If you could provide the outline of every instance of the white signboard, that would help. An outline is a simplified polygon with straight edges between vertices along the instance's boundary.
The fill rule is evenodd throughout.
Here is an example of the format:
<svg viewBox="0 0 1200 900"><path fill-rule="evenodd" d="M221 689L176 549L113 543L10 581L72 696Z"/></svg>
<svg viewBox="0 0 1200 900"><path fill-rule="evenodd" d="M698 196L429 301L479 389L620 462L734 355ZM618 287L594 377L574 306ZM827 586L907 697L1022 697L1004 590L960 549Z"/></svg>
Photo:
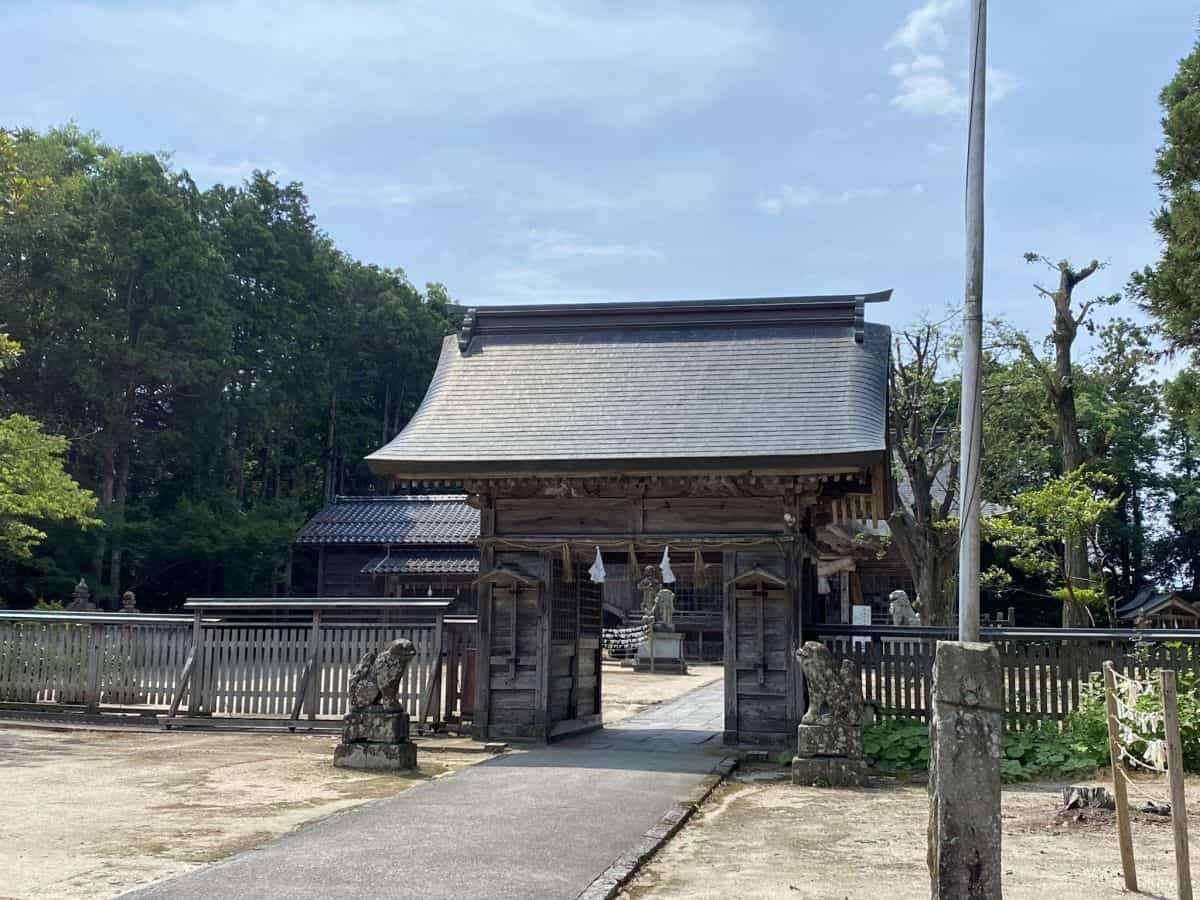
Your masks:
<svg viewBox="0 0 1200 900"><path fill-rule="evenodd" d="M872 609L870 605L856 605L852 605L852 613L851 624L856 625L871 625L871 619ZM853 642L855 646L862 646L868 643L870 639L863 637L854 637Z"/></svg>

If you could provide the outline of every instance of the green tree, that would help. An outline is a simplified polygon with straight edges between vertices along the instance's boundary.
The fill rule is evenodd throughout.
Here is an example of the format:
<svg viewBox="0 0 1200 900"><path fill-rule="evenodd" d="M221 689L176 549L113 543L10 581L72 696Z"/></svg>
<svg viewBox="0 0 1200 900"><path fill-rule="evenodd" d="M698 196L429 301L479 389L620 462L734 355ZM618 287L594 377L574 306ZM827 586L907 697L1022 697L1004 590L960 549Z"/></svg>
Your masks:
<svg viewBox="0 0 1200 900"><path fill-rule="evenodd" d="M1043 487L1017 494L1013 501L1014 507L1010 514L990 517L984 521L984 538L995 546L1011 553L1010 561L1018 570L1052 580L1065 607L1070 605L1080 610L1087 624L1096 624L1088 606L1103 598L1103 591L1077 585L1070 576L1062 548L1072 542L1094 545L1098 539L1099 522L1116 508L1119 499L1106 496L1112 480L1107 476L1079 467L1047 482ZM994 581L995 573L988 573Z"/></svg>
<svg viewBox="0 0 1200 900"><path fill-rule="evenodd" d="M63 458L69 446L67 439L45 433L37 422L25 415L13 414L0 419L0 555L22 558L29 557L33 548L48 536L43 529L46 522L73 522L82 527L89 527L100 523L92 516L97 498L76 483L64 469ZM0 373L14 362L21 353L21 346L4 334L0 334Z"/></svg>
<svg viewBox="0 0 1200 900"><path fill-rule="evenodd" d="M1147 331L1128 319L1114 319L1098 331L1098 345L1079 375L1080 424L1091 469L1109 477L1108 495L1117 501L1112 513L1101 520L1097 539L1098 561L1106 581L1107 593L1115 597L1131 598L1148 578L1151 566L1151 521L1161 488L1159 432L1163 414L1160 385L1146 375L1151 372L1155 357Z"/></svg>
<svg viewBox="0 0 1200 900"><path fill-rule="evenodd" d="M96 496L78 485L65 470L63 462L69 443L65 438L45 433L36 421L20 413L0 418L0 511L0 553L15 557L29 557L33 548L47 536L42 523L49 521L70 521L84 527L100 524L92 515L96 505Z"/></svg>
<svg viewBox="0 0 1200 900"><path fill-rule="evenodd" d="M1193 367L1181 372L1165 386L1164 399L1167 412L1162 441L1166 466L1166 516L1168 528L1154 548L1160 572L1167 579L1187 582L1194 596L1200 596L1200 369Z"/></svg>
<svg viewBox="0 0 1200 900"><path fill-rule="evenodd" d="M1200 348L1200 42L1199 38L1188 55L1181 60L1176 74L1160 93L1159 101L1163 110L1162 125L1164 140L1158 151L1155 166L1162 204L1152 222L1162 242L1162 251L1157 263L1131 275L1131 289L1158 321L1164 334L1175 348Z"/></svg>
<svg viewBox="0 0 1200 900"><path fill-rule="evenodd" d="M1050 288L1035 284L1035 291L1051 302L1054 311L1053 328L1045 343L1052 349L1052 358L1043 359L1025 333L1012 331L1015 344L1027 362L1040 375L1053 415L1052 422L1058 445L1061 471L1068 474L1088 461L1080 433L1077 404L1076 366L1073 358L1074 344L1080 327L1093 330L1092 310L1098 305L1111 305L1119 299L1116 295L1099 296L1074 306L1074 290L1102 267L1096 259L1077 269L1067 260L1053 261L1038 253L1025 253L1025 260L1030 263L1041 263L1055 273L1057 284ZM1087 547L1080 539L1072 537L1066 540L1063 547L1065 576L1076 588L1087 589L1092 585ZM1088 624L1087 610L1072 601L1063 606L1063 627L1079 627Z"/></svg>
<svg viewBox="0 0 1200 900"><path fill-rule="evenodd" d="M948 590L957 548L957 534L950 517L955 513L958 476L957 422L959 393L957 381L942 372L949 356L951 340L940 323L927 323L902 331L895 340L889 396L896 494L888 523L893 542L912 575L928 625L949 624L954 606Z"/></svg>

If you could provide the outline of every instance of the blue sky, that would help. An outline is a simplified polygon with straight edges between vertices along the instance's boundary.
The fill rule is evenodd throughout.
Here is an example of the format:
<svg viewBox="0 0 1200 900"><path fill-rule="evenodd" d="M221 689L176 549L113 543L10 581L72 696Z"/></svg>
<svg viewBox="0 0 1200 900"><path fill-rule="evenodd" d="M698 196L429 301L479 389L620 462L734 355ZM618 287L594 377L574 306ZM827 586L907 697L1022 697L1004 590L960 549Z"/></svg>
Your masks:
<svg viewBox="0 0 1200 900"><path fill-rule="evenodd" d="M6 2L0 8L0 125L41 127L73 120L126 149L167 151L202 184L238 181L256 166L305 183L321 227L356 258L405 269L413 281L441 280L462 303L780 295L895 288L894 302L871 316L898 326L959 301L963 280L962 200L967 28L965 1L810 3L642 2L589 4L540 0L463 4L448 2ZM1083 295L1122 289L1129 272L1157 255L1149 217L1157 201L1152 168L1159 137L1157 95L1193 42L1200 5L1177 0L1009 2L991 4L985 310L1041 332L1050 313L1030 285L1041 274L1021 260L1024 250L1110 263Z"/></svg>

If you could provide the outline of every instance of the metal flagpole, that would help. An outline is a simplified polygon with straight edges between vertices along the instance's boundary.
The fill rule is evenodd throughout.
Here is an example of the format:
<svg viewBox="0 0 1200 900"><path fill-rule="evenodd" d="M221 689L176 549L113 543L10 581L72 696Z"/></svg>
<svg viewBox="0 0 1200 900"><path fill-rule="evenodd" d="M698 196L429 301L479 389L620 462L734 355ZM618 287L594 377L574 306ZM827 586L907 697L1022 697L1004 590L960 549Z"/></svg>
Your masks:
<svg viewBox="0 0 1200 900"><path fill-rule="evenodd" d="M965 215L966 223L966 275L964 303L961 414L959 570L959 641L978 641L980 620L980 504L981 410L980 376L982 351L982 298L984 243L984 173L986 62L986 0L972 0L971 24L969 120Z"/></svg>

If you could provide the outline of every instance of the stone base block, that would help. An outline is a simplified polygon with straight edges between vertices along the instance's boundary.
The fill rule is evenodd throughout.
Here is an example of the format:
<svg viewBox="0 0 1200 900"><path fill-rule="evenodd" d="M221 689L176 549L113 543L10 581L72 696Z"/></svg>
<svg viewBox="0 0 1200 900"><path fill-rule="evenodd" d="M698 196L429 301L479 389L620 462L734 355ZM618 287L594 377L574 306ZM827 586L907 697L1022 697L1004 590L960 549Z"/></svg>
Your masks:
<svg viewBox="0 0 1200 900"><path fill-rule="evenodd" d="M850 759L863 759L863 727L840 724L816 725L800 724L798 729L797 757L844 757Z"/></svg>
<svg viewBox="0 0 1200 900"><path fill-rule="evenodd" d="M344 717L343 742L347 744L366 741L376 743L394 744L408 741L409 734L409 716L407 712L369 708L364 710L351 711Z"/></svg>
<svg viewBox="0 0 1200 900"><path fill-rule="evenodd" d="M866 782L866 766L864 760L839 757L805 757L795 756L792 761L792 784L826 787L838 787L861 786Z"/></svg>
<svg viewBox="0 0 1200 900"><path fill-rule="evenodd" d="M679 632L665 631L655 631L652 638L648 637L639 646L634 669L640 672L651 671L651 656L653 656L653 671L657 673L672 674L686 674L687 668L683 655L683 634Z"/></svg>
<svg viewBox="0 0 1200 900"><path fill-rule="evenodd" d="M415 769L417 765L417 749L415 744L406 741L401 743L341 743L335 748L334 765L340 767L364 770L387 771L401 771Z"/></svg>
<svg viewBox="0 0 1200 900"><path fill-rule="evenodd" d="M634 670L640 672L648 672L652 671L657 674L687 674L688 669L686 663L683 659L669 658L655 658L652 670L649 658L639 657L633 665Z"/></svg>

